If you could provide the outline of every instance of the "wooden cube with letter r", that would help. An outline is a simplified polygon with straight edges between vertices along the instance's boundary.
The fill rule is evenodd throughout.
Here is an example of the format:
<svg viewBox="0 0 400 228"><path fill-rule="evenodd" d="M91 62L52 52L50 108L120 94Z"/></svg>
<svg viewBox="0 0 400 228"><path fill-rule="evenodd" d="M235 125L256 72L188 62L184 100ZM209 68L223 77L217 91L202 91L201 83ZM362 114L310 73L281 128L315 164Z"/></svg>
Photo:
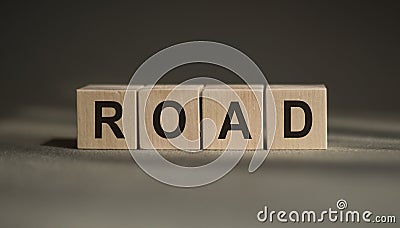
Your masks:
<svg viewBox="0 0 400 228"><path fill-rule="evenodd" d="M274 137L272 142L272 137L267 138L267 141L272 144L271 149L327 149L327 88L323 85L271 85L270 87L276 107L276 129ZM266 114L267 124L274 116ZM267 98L267 103L272 101ZM266 125L266 131L270 130Z"/></svg>
<svg viewBox="0 0 400 228"><path fill-rule="evenodd" d="M78 132L77 147L83 149L128 149L125 139L124 132L128 132L131 138L129 147L136 150L137 142L136 135L137 128L136 113L137 109L136 100L136 91L140 86L129 86L130 104L123 109L123 103L126 92L127 86L121 85L89 85L77 90L77 127ZM123 129L122 120L123 115L127 117L126 121L128 129Z"/></svg>

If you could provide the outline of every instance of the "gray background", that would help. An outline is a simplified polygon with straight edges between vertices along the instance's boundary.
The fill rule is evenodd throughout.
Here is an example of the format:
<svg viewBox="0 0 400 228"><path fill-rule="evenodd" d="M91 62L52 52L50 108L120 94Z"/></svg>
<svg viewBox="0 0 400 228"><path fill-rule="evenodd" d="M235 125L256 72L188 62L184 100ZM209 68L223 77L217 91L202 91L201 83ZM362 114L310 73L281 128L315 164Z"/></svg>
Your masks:
<svg viewBox="0 0 400 228"><path fill-rule="evenodd" d="M1 15L0 92L2 106L0 127L0 225L7 227L67 227L160 226L168 227L183 226L205 227L216 226L271 226L271 224L257 224L255 214L265 205L278 209L324 209L335 206L336 200L344 197L352 208L370 209L378 214L395 214L400 219L399 195L400 159L400 108L397 103L400 66L400 4L396 1L269 1L249 2L227 1L136 2L98 1L88 2L29 1L25 2L2 2L0 6ZM126 84L139 65L154 53L173 44L193 40L212 40L233 46L244 52L258 64L271 84L282 83L322 83L328 86L329 116L329 149L325 151L273 151L260 170L253 174L246 173L250 153L235 170L216 183L196 189L182 189L166 186L146 176L136 165L127 151L83 151L75 149L75 89L90 83L111 83ZM232 83L241 82L231 72L209 65L198 64L181 67L167 74L163 82L175 83L197 75L210 75ZM174 151L164 154L177 162L191 164L211 159L217 154L210 154L199 159ZM294 225L273 223L278 226Z"/></svg>

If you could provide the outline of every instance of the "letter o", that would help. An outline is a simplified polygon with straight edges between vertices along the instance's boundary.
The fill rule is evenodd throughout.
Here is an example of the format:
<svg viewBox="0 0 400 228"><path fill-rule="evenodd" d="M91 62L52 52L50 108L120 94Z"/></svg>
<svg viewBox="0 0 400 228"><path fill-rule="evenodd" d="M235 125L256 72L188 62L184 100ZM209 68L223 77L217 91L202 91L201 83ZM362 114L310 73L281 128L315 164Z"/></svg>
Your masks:
<svg viewBox="0 0 400 228"><path fill-rule="evenodd" d="M154 111L153 116L153 126L155 130L158 135L164 138L175 138L179 136L183 131L185 127L186 121L186 117L185 112L183 108L178 102L170 100L166 100L158 104ZM171 107L175 109L178 112L179 116L179 122L177 127L174 131L170 132L167 132L162 128L160 120L162 110L167 107Z"/></svg>

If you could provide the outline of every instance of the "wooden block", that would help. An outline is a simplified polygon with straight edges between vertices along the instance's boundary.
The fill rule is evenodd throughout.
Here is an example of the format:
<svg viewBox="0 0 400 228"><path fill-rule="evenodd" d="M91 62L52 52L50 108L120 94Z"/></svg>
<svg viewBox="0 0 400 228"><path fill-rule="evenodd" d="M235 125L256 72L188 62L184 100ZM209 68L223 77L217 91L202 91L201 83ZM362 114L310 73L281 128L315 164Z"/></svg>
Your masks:
<svg viewBox="0 0 400 228"><path fill-rule="evenodd" d="M270 85L276 107L276 129L271 149L327 149L327 91L325 85ZM267 111L267 123L273 118ZM271 137L269 137L266 142L271 144ZM270 102L270 99L266 98L266 103ZM265 129L268 133L268 124Z"/></svg>
<svg viewBox="0 0 400 228"><path fill-rule="evenodd" d="M139 146L143 149L171 149L200 150L200 93L202 89L203 85L156 85L155 87L147 86L139 90L138 94L139 130Z"/></svg>
<svg viewBox="0 0 400 228"><path fill-rule="evenodd" d="M205 87L202 93L202 112L203 134L203 149L262 149L263 145L263 85L228 85L210 85Z"/></svg>
<svg viewBox="0 0 400 228"><path fill-rule="evenodd" d="M122 106L127 86L121 85L89 85L77 90L77 124L78 134L77 147L83 149L128 149L125 141L124 130L122 127L122 117L126 115L128 126L132 129L125 129L133 139L130 147L134 149L137 148L137 141L136 136L137 127L136 114L137 110L136 99L136 90L141 86L137 86L130 88L129 94L132 105L123 110Z"/></svg>

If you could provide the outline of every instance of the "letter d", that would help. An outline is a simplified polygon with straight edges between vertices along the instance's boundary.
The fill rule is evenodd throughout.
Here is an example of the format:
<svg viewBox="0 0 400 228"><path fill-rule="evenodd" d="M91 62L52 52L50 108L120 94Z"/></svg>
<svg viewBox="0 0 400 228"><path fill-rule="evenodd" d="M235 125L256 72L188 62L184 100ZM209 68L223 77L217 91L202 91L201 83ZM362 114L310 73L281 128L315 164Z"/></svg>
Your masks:
<svg viewBox="0 0 400 228"><path fill-rule="evenodd" d="M284 101L284 138L300 138L305 136L310 132L312 125L312 112L310 106L306 103L302 101ZM305 116L305 123L303 129L300 131L295 131L295 132L291 130L291 108L293 107L297 107L301 108L304 112Z"/></svg>
<svg viewBox="0 0 400 228"><path fill-rule="evenodd" d="M260 210L257 215L257 217L258 221L263 223L266 222L266 221L268 217L268 210L267 206L264 206L264 210Z"/></svg>

